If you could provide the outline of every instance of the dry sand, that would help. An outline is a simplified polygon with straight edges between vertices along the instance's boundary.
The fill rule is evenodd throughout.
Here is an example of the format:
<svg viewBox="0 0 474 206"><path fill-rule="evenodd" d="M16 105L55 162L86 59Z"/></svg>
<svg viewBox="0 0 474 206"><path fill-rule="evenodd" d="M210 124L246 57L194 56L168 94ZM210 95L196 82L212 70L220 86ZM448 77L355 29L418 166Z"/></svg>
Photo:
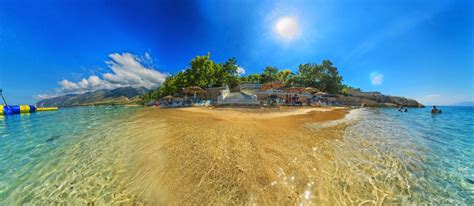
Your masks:
<svg viewBox="0 0 474 206"><path fill-rule="evenodd" d="M142 197L152 204L241 204L290 205L304 203L322 203L333 204L337 202L347 202L335 193L328 193L328 191L337 190L338 185L332 185L328 177L336 168L331 161L333 157L332 148L325 140L340 138L346 125L340 124L316 131L304 125L340 119L348 113L348 108L314 108L310 107L294 108L284 107L274 109L187 108L181 109L160 109L152 108L146 109L133 119L133 123L142 125L126 131L134 136L130 154L137 164L133 182L142 192Z"/></svg>

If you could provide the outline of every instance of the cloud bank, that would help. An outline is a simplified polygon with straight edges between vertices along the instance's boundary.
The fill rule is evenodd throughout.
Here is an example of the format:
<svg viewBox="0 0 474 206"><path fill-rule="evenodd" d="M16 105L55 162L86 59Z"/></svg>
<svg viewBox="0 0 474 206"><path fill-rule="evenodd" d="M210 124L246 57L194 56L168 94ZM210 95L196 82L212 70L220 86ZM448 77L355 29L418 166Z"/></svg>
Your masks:
<svg viewBox="0 0 474 206"><path fill-rule="evenodd" d="M45 94L37 95L36 98L40 99L49 98L66 94L76 94L94 91L102 89L112 89L122 87L144 87L148 89L152 89L161 85L165 80L168 74L160 72L152 67L152 57L147 53L142 57L137 56L129 53L113 53L108 55L110 59L105 62L110 70L110 72L104 73L100 77L96 75L92 75L79 81L75 82L66 79L59 82L60 88L55 89L55 92L51 94Z"/></svg>

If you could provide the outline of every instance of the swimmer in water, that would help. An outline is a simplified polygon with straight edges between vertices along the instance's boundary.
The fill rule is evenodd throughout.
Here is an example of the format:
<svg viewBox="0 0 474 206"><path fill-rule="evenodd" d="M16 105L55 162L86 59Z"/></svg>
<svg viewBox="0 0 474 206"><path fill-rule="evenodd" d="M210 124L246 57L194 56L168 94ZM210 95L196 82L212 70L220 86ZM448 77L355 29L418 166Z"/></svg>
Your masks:
<svg viewBox="0 0 474 206"><path fill-rule="evenodd" d="M441 110L440 110L435 106L434 105L431 111L432 114L436 114L441 113Z"/></svg>

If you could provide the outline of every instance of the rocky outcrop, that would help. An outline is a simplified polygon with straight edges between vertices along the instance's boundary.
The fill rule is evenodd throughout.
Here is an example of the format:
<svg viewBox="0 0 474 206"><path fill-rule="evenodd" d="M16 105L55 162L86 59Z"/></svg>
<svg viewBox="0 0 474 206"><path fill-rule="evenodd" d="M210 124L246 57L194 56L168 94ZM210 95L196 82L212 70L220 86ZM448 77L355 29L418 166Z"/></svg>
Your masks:
<svg viewBox="0 0 474 206"><path fill-rule="evenodd" d="M347 94L341 95L332 95L332 97L328 97L326 101L335 102L343 105L354 106L360 106L362 105L370 107L395 107L399 106L412 107L423 107L425 106L415 100L403 97L384 95L379 92L358 92L356 93Z"/></svg>

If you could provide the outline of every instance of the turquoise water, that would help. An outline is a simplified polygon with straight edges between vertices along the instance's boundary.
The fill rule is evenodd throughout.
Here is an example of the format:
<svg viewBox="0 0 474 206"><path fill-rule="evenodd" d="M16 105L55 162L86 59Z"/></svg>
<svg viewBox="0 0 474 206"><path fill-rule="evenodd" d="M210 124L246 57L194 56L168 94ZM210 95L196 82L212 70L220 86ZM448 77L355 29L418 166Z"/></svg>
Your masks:
<svg viewBox="0 0 474 206"><path fill-rule="evenodd" d="M76 202L117 203L140 202L140 190L132 186L128 177L133 176L134 159L131 147L126 141L134 136L121 135L126 127L139 127L129 120L141 108L115 107L103 107L64 108L58 111L0 117L0 205L29 203L46 204L55 204ZM431 115L430 108L413 109L403 114L394 109L359 109L342 139L328 140L333 146L336 161L343 172L338 179L349 178L353 182L365 182L370 183L366 191L373 190L382 194L386 191L396 191L395 197L399 202L408 204L419 203L474 205L474 107L441 107L443 114Z"/></svg>
<svg viewBox="0 0 474 206"><path fill-rule="evenodd" d="M352 169L352 173L362 181L364 176L369 174L374 182L373 187L377 189L384 188L393 191L399 190L398 199L407 204L419 203L473 205L474 201L474 107L442 107L443 114L430 114L430 108L416 109L411 109L407 112L400 112L394 109L361 109L357 122L346 130L344 139L339 143L344 145L337 153L341 160ZM362 161L363 167L357 167L353 165L360 165ZM395 182L400 185L394 187Z"/></svg>
<svg viewBox="0 0 474 206"><path fill-rule="evenodd" d="M113 134L127 123L126 118L138 108L120 107L82 107L61 109L57 111L7 116L0 116L0 205L11 204L21 204L30 202L42 204L61 203L71 203L71 199L80 200L78 203L91 202L99 197L106 200L109 193L120 194L116 190L127 183L120 178L125 166L116 165L124 158L117 148L108 146L117 140Z"/></svg>

